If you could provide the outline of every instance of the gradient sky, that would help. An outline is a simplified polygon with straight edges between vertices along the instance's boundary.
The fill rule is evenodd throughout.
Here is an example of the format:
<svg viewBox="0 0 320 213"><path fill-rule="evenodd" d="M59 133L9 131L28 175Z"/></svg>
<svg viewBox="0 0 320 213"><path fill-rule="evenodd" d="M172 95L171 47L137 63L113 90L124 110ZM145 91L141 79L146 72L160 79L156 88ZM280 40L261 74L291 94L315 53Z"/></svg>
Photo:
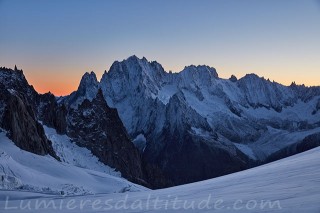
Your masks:
<svg viewBox="0 0 320 213"><path fill-rule="evenodd" d="M82 75L87 71L95 71L100 79L104 70L108 70L114 60L122 60L134 54L140 57L144 56L149 60L157 60L168 71L181 71L184 66L192 64L204 64L215 67L221 77L227 78L232 74L241 77L248 73L254 73L287 85L294 81L308 85L320 85L320 1L316 0L172 0L30 0L0 0L0 66L12 67L16 64L23 70L29 82L35 86L36 90L42 93L50 91L57 95L65 95L76 89Z"/></svg>

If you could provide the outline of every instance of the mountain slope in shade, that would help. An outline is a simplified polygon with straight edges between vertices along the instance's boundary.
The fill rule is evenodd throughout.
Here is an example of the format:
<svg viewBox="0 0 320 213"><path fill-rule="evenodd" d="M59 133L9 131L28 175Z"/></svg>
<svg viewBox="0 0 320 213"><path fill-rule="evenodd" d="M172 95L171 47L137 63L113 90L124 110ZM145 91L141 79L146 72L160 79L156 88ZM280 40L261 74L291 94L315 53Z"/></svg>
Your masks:
<svg viewBox="0 0 320 213"><path fill-rule="evenodd" d="M150 62L145 58L140 59L136 56L132 56L120 62L114 62L109 71L104 73L99 83L108 105L117 109L120 117L131 138L141 152L145 161L160 167L165 172L166 176L176 184L192 182L222 175L237 171L266 162L269 156L281 150L289 149L294 144L301 143L307 137L320 132L320 115L319 111L320 101L320 87L312 87L298 86L294 84L288 87L268 80L253 74L249 74L238 80L235 76L229 79L221 79L214 68L206 66L188 66L178 73L165 72L161 65L156 62ZM69 101L71 96L64 99L70 105L81 102L81 97ZM138 138L144 138L144 141L136 143ZM184 167L185 162L190 163L191 167ZM90 85L87 91L94 91ZM289 153L296 154L295 150Z"/></svg>
<svg viewBox="0 0 320 213"><path fill-rule="evenodd" d="M39 103L38 95L31 85L29 85L23 74L22 70L13 70L4 68L0 68L0 128L7 130L9 136L19 148L41 155L51 154L50 155L57 158L54 152L50 141L46 137L42 126L38 121L36 104Z"/></svg>
<svg viewBox="0 0 320 213"><path fill-rule="evenodd" d="M81 148L72 143L69 137L56 134L55 130L45 127L47 135L54 141L55 151L63 162L60 162L48 155L44 156L37 155L20 149L9 139L5 136L5 132L0 132L0 190L14 190L45 193L47 194L70 195L78 195L102 193L112 193L128 191L133 191L148 190L145 188L131 183L123 178L115 176L121 176L109 167L104 165L85 148ZM68 153L64 152L68 149ZM67 154L71 155L65 156Z"/></svg>
<svg viewBox="0 0 320 213"><path fill-rule="evenodd" d="M242 213L253 212L265 212L298 213L302 212L317 213L320 211L319 197L320 191L320 165L319 160L320 148L316 148L303 153L268 164L222 177L190 184L160 190L136 192L137 193L117 194L102 194L90 196L70 197L69 198L11 191L0 191L0 209L4 208L6 196L10 196L9 203L9 207L17 207L22 200L30 202L33 210L36 201L40 200L48 202L52 200L56 201L57 206L60 202L67 203L71 200L75 201L75 209L70 209L66 210L67 206L63 204L62 211L75 212L80 212L80 203L86 200L88 203L82 207L81 211L88 212L106 211L111 212L151 212L155 211L162 212L194 212L238 212ZM52 205L44 210L49 213L58 211ZM94 209L92 203L96 200L102 201ZM21 210L13 209L9 212L22 212ZM40 207L40 211L45 209Z"/></svg>
<svg viewBox="0 0 320 213"><path fill-rule="evenodd" d="M91 100L86 99L75 109L71 108L66 116L67 118L67 133L75 142L81 146L86 147L105 164L115 168L119 168L123 176L133 181L143 183L144 179L142 164L140 156L137 150L128 137L125 129L123 126L116 109L111 109L106 103L101 90L100 89L95 98Z"/></svg>
<svg viewBox="0 0 320 213"><path fill-rule="evenodd" d="M83 146L88 149L104 164L110 166L120 172L122 176L134 182L152 187L153 185L148 183L151 179L153 173L154 167L145 168L140 155L138 151L129 138L127 133L118 115L117 110L109 107L106 102L101 91L97 93L95 85L97 81L94 73L87 73L84 77L79 89L79 95L94 94L95 96L91 98L87 96L76 96L82 98L81 107L71 108L69 105L59 102L54 95L50 93L44 94L39 94L28 83L24 76L22 71L0 68L0 128L5 129L8 137L13 140L18 147L26 151L41 155L45 155L49 154L59 160L59 158L53 149L51 142L46 135L42 124L55 129L57 133L66 135L79 146ZM160 170L155 173L160 175Z"/></svg>

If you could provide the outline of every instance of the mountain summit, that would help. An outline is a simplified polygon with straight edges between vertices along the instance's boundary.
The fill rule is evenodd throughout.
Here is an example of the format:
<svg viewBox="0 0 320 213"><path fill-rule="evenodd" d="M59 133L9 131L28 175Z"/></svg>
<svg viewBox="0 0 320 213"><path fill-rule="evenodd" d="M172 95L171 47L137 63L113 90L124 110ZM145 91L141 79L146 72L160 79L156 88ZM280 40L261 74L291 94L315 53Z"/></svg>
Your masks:
<svg viewBox="0 0 320 213"><path fill-rule="evenodd" d="M57 133L66 135L77 145L86 148L103 163L120 171L122 176L134 182L153 188L159 188L207 179L235 172L301 152L319 146L320 124L320 87L308 87L296 85L284 86L253 74L249 74L239 79L232 77L228 79L219 78L217 71L213 68L203 65L197 66L193 65L185 67L180 73L166 72L158 62L150 62L145 58L140 59L134 55L122 61L113 63L109 71L104 73L99 82L94 72L84 74L77 90L68 96L57 99L50 93L40 95L28 83L21 70L0 69L0 124L7 134L21 149L42 155L50 155L59 160L51 143L45 135L43 125L54 128Z"/></svg>
<svg viewBox="0 0 320 213"><path fill-rule="evenodd" d="M204 65L197 66L193 65L185 67L181 72L177 73L166 72L158 62L150 62L145 58L140 59L136 56L132 56L127 59L114 62L109 71L104 73L98 84L91 84L85 90L93 93L83 93L78 91L65 98L65 102L76 107L85 99L92 99L97 88L101 88L106 101L110 107L116 108L123 123L131 139L140 151L144 161L162 170L168 180L176 184L188 183L218 176L241 170L268 161L269 157L278 153L286 153L293 154L302 149L306 137L317 138L316 133L320 133L320 87L286 86L265 79L253 74L249 74L239 80L234 76L229 79L221 79L215 69ZM317 145L313 141L311 147Z"/></svg>

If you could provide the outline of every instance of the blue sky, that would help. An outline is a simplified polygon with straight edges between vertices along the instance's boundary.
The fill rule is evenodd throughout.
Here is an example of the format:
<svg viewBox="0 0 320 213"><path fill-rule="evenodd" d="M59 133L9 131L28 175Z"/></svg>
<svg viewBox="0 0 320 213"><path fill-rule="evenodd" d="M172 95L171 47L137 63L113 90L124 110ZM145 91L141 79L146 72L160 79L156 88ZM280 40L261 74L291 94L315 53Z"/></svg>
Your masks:
<svg viewBox="0 0 320 213"><path fill-rule="evenodd" d="M67 0L0 0L0 66L12 67L16 64L23 69L28 79L41 92L51 91L57 94L67 94L76 88L84 72L94 70L100 77L104 70L108 70L113 61L122 60L134 54L140 57L144 56L150 60L156 60L163 65L166 70L181 71L185 65L196 64L205 64L215 67L221 77L227 78L232 74L241 77L247 73L254 73L284 84L294 81L308 85L320 85L320 2L316 0L209 0Z"/></svg>

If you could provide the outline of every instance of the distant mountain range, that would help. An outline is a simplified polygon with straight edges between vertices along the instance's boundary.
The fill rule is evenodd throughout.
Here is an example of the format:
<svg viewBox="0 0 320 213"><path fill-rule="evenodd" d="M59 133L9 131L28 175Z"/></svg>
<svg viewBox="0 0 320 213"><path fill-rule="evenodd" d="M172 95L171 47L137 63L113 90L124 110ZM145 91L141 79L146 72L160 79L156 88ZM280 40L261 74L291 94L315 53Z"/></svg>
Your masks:
<svg viewBox="0 0 320 213"><path fill-rule="evenodd" d="M27 151L42 155L49 154L59 160L50 140L46 136L42 125L54 128L58 133L67 135L79 146L87 148L103 163L119 170L124 177L131 181L152 188L159 188L193 182L211 178L235 172L301 152L320 145L320 87L308 87L294 84L287 86L261 78L253 73L239 79L232 75L229 79L221 79L214 68L206 66L188 66L178 73L166 72L158 62L150 62L145 58L140 59L134 55L125 60L114 62L109 71L104 73L99 82L94 72L83 74L78 90L67 96L58 98L51 93L40 95L28 83L21 70L15 69L0 68L0 127L4 129L17 146Z"/></svg>

